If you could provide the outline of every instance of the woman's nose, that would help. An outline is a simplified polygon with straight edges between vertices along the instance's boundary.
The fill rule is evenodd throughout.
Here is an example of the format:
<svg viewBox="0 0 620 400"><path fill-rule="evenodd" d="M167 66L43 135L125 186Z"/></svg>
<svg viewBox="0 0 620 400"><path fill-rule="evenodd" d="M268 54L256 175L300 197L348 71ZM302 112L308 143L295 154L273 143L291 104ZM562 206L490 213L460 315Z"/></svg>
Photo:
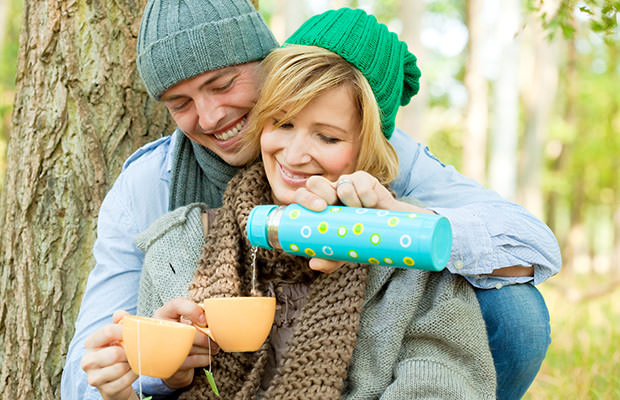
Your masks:
<svg viewBox="0 0 620 400"><path fill-rule="evenodd" d="M290 140L285 143L285 151L287 163L290 165L295 165L304 164L310 162L312 158L311 154L312 150L312 144L304 134L299 132L289 136Z"/></svg>

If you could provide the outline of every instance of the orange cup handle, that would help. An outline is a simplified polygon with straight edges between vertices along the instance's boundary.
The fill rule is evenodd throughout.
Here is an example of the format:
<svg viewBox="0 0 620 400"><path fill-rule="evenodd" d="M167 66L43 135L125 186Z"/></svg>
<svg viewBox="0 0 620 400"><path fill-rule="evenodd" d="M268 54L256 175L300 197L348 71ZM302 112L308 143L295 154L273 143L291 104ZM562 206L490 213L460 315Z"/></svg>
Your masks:
<svg viewBox="0 0 620 400"><path fill-rule="evenodd" d="M115 323L115 324L119 324L120 325L124 328L124 327L123 323L126 316L123 316L120 320ZM124 349L124 343L122 339L119 342L119 343Z"/></svg>
<svg viewBox="0 0 620 400"><path fill-rule="evenodd" d="M212 334L210 329L207 327L200 326L195 323L193 323L194 328L199 331L208 336L209 336L209 338L215 342L215 340Z"/></svg>

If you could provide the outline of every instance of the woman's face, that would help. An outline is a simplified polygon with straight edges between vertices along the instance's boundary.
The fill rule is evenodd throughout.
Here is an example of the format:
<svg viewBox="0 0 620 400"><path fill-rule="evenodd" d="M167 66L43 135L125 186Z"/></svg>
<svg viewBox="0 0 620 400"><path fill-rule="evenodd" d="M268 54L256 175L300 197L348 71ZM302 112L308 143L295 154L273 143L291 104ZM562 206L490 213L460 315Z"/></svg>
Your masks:
<svg viewBox="0 0 620 400"><path fill-rule="evenodd" d="M361 122L349 88L342 86L330 90L314 99L291 120L279 127L274 127L286 110L276 114L264 128L261 137L261 152L267 177L275 199L280 204L289 204L295 202L295 191L304 186L309 176L318 175L335 182L341 175L354 172L360 146L360 136Z"/></svg>

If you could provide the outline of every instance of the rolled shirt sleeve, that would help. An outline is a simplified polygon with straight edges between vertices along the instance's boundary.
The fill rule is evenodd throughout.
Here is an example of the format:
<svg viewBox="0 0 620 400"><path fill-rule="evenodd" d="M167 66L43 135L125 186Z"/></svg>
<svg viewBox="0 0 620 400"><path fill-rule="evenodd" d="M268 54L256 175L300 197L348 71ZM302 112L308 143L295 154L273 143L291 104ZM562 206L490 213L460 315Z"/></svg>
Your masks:
<svg viewBox="0 0 620 400"><path fill-rule="evenodd" d="M444 164L433 155L428 148L416 142L400 130L396 130L391 141L399 156L399 175L391 186L399 197L412 197L426 204L427 208L449 219L453 232L453 248L447 267L450 272L464 276L473 285L480 288L499 288L507 284L530 282L536 285L560 271L561 257L556 238L547 226L521 206L504 199L495 192L462 175L451 166ZM496 269L514 265L534 266L534 276L507 278L487 275Z"/></svg>
<svg viewBox="0 0 620 400"><path fill-rule="evenodd" d="M112 314L117 310L124 310L132 314L136 313L137 297L144 254L134 245L134 236L148 227L152 221L167 211L168 182L157 171L165 171L167 166L166 157L168 146L158 146L168 142L160 140L140 150L132 156L136 161L137 165L123 171L102 203L98 218L97 237L93 250L95 265L89 276L76 323L74 336L70 344L61 380L61 398L65 400L78 399L101 399L98 390L88 384L87 375L81 368L81 361L85 353L84 342L87 337L105 325L112 323ZM165 395L174 392L162 383L161 379L142 377L141 384L144 393ZM133 386L137 391L139 382L135 381Z"/></svg>

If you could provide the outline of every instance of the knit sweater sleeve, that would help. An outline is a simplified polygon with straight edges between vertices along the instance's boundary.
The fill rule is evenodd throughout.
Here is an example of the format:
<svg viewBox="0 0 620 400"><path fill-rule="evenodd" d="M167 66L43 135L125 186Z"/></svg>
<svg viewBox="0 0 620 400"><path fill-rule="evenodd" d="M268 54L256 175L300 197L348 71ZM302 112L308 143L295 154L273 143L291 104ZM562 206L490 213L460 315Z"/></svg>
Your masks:
<svg viewBox="0 0 620 400"><path fill-rule="evenodd" d="M139 315L152 316L156 310L170 300L180 297L186 298L188 286L192 279L201 250L204 243L204 236L201 218L201 212L207 209L204 204L194 203L177 209L161 216L148 229L137 236L135 240L137 247L145 253L144 262L141 275L137 312Z"/></svg>
<svg viewBox="0 0 620 400"><path fill-rule="evenodd" d="M384 400L409 399L495 399L495 372L489 348L484 324L474 292L465 280L447 272L441 273L429 273L423 286L417 285L419 300L403 336L400 350L392 371L393 379L380 398Z"/></svg>

